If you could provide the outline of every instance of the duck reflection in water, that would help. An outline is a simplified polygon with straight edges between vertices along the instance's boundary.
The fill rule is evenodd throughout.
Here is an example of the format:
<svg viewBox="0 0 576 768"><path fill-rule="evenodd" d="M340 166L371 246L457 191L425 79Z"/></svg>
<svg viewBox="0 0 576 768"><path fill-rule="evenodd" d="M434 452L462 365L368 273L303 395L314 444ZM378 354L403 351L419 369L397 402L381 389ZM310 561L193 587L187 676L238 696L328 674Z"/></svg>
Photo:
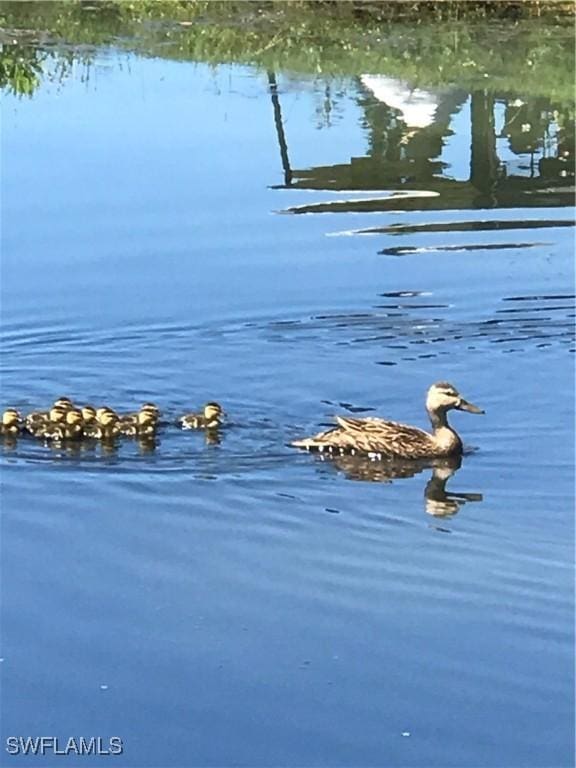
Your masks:
<svg viewBox="0 0 576 768"><path fill-rule="evenodd" d="M455 515L466 502L483 502L483 494L467 492L450 492L445 490L446 482L460 469L461 459L459 459L454 461L454 466L439 466L433 467L432 474L426 485L424 492L426 502L424 511L435 517L447 517Z"/></svg>
<svg viewBox="0 0 576 768"><path fill-rule="evenodd" d="M90 440L79 441L81 440L45 440L44 444L55 456L75 458L80 458L95 452L95 441Z"/></svg>
<svg viewBox="0 0 576 768"><path fill-rule="evenodd" d="M80 458L92 455L93 456L109 457L116 456L123 450L124 444L117 440L113 439L96 440L94 439L86 439L79 441L66 440L62 441L46 441L45 446L49 448L56 456L74 458ZM148 455L154 453L158 445L158 440L153 436L141 436L134 439L140 455Z"/></svg>
<svg viewBox="0 0 576 768"><path fill-rule="evenodd" d="M222 437L220 431L217 429L207 429L204 433L205 445L219 445L222 441Z"/></svg>
<svg viewBox="0 0 576 768"><path fill-rule="evenodd" d="M17 447L18 439L16 435L6 434L0 434L0 445L3 451L7 453L14 451Z"/></svg>
<svg viewBox="0 0 576 768"><path fill-rule="evenodd" d="M160 443L154 435L142 435L136 437L134 441L138 449L139 455L149 455L154 453ZM124 448L125 444L113 439L97 441L97 447L100 451L100 455L109 457L118 454L121 448Z"/></svg>
<svg viewBox="0 0 576 768"><path fill-rule="evenodd" d="M374 460L364 456L317 454L315 458L325 465L333 466L351 480L373 482L390 483L394 480L413 477L428 469L433 470L424 490L425 512L435 517L450 517L456 514L466 502L483 502L482 493L458 492L446 491L446 484L460 468L462 461L461 456L446 458L415 461L404 461L395 459L383 460Z"/></svg>
<svg viewBox="0 0 576 768"><path fill-rule="evenodd" d="M136 442L138 447L139 453L142 455L147 455L155 452L158 445L158 441L155 436L141 436L136 438Z"/></svg>

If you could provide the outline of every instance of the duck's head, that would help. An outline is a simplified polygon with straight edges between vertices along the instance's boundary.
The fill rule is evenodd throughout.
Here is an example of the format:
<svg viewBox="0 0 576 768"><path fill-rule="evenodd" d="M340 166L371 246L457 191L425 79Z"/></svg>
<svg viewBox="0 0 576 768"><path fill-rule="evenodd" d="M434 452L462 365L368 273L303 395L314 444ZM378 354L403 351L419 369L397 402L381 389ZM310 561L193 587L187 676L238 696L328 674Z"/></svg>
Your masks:
<svg viewBox="0 0 576 768"><path fill-rule="evenodd" d="M111 409L102 409L103 411L100 416L98 420L101 425L105 427L112 426L118 422L118 415Z"/></svg>
<svg viewBox="0 0 576 768"><path fill-rule="evenodd" d="M71 409L66 412L66 424L71 425L75 425L82 424L84 421L83 416L81 411L77 409Z"/></svg>
<svg viewBox="0 0 576 768"><path fill-rule="evenodd" d="M66 408L61 405L57 406L55 405L50 409L49 414L49 421L57 423L62 423L65 421L66 415L68 408Z"/></svg>
<svg viewBox="0 0 576 768"><path fill-rule="evenodd" d="M224 412L222 408L218 403L214 402L209 402L204 405L203 412L204 418L208 421L212 421L216 420L220 421L224 417Z"/></svg>
<svg viewBox="0 0 576 768"><path fill-rule="evenodd" d="M92 424L96 419L96 409L90 405L86 405L81 408L81 413L85 424Z"/></svg>
<svg viewBox="0 0 576 768"><path fill-rule="evenodd" d="M146 424L146 425L150 424L159 420L160 413L159 409L155 404L151 403L144 403L141 407L137 415L137 419L138 423L142 425Z"/></svg>
<svg viewBox="0 0 576 768"><path fill-rule="evenodd" d="M144 427L152 426L157 424L158 418L157 413L151 410L143 409L138 412L137 419L138 425Z"/></svg>
<svg viewBox="0 0 576 768"><path fill-rule="evenodd" d="M435 413L455 409L477 414L484 414L484 410L465 400L454 386L447 382L438 382L431 386L427 394L426 407L429 413Z"/></svg>
<svg viewBox="0 0 576 768"><path fill-rule="evenodd" d="M105 423L104 419L107 415L111 415L117 417L117 415L114 410L108 407L104 406L96 409L96 421L100 424L104 425Z"/></svg>
<svg viewBox="0 0 576 768"><path fill-rule="evenodd" d="M61 407L67 409L74 408L74 405L71 399L67 397L60 397L54 402L53 407Z"/></svg>
<svg viewBox="0 0 576 768"><path fill-rule="evenodd" d="M21 417L19 412L15 409L9 408L3 412L2 417L2 422L3 426L10 426L19 425Z"/></svg>

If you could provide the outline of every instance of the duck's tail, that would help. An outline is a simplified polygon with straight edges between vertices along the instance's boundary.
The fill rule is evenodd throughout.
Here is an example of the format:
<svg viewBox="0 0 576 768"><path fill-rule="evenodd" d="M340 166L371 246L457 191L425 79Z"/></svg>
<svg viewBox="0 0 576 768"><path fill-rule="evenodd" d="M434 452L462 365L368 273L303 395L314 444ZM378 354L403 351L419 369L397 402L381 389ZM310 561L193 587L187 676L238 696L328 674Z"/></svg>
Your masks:
<svg viewBox="0 0 576 768"><path fill-rule="evenodd" d="M293 441L290 444L291 446L312 451L316 451L339 452L340 447L345 447L347 442L343 437L345 432L341 429L337 427L319 433L313 436Z"/></svg>
<svg viewBox="0 0 576 768"><path fill-rule="evenodd" d="M304 449L311 452L325 454L342 456L347 454L354 455L358 452L352 444L340 444L325 440L321 440L316 438L307 438L294 441L289 444L294 447Z"/></svg>
<svg viewBox="0 0 576 768"><path fill-rule="evenodd" d="M290 446L303 449L309 450L318 448L321 444L313 438L304 438L302 439L296 440L289 443Z"/></svg>

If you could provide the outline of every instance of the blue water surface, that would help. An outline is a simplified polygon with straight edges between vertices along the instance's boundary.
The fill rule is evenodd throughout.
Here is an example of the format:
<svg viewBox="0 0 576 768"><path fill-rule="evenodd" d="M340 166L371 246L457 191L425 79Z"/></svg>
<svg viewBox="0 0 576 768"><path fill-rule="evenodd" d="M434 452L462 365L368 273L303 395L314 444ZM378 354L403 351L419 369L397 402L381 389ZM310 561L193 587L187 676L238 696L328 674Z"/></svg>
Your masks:
<svg viewBox="0 0 576 768"><path fill-rule="evenodd" d="M434 180L465 182L470 162L470 94L454 110L428 196L418 196L408 178L395 184L371 166L369 109L385 109L357 78L342 79L337 113L327 121L317 115L323 87L313 78L275 73L294 183L286 184L268 77L257 69L172 62L101 49L87 79L80 66L64 83L46 80L31 99L3 98L2 403L28 411L65 394L83 402L133 409L146 399L159 403L166 421L155 447L126 440L117 447L48 446L28 438L2 443L2 736L120 736L124 754L90 759L90 763L134 766L522 766L570 766L574 747L574 293L573 212L550 193L526 191L492 208L452 202ZM487 415L452 417L469 451L446 485L430 468L401 478L371 464L347 464L298 453L286 443L330 423L334 413L366 412L425 426L424 393L438 379L451 381ZM213 398L223 403L229 420L218 444L175 429L176 416ZM38 757L2 754L4 765L39 765ZM42 765L61 765L64 757L45 755ZM347 175L358 183L351 190L338 181Z"/></svg>

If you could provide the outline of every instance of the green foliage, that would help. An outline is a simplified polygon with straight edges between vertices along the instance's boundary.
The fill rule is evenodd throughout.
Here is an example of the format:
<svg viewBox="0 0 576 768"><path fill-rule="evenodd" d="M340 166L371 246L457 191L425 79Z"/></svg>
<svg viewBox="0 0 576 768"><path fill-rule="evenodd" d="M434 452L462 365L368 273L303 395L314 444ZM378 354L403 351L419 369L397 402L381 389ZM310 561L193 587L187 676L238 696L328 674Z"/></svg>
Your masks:
<svg viewBox="0 0 576 768"><path fill-rule="evenodd" d="M573 101L574 43L573 27L562 15L573 8L571 3L537 2L509 3L479 2L343 2L323 0L278 0L274 2L223 2L219 0L134 0L97 2L70 0L63 2L5 2L0 5L0 22L11 37L33 48L42 49L44 40L82 46L84 59L90 55L85 47L107 43L148 56L207 62L214 65L234 62L267 69L326 76L384 72L422 86L456 86L469 90L484 88L541 95L566 103ZM30 94L38 84L43 70L40 57L13 52L6 41L0 54L1 84L19 94Z"/></svg>
<svg viewBox="0 0 576 768"><path fill-rule="evenodd" d="M13 46L5 50L0 51L0 87L18 96L31 96L40 83L43 68L38 52L32 49Z"/></svg>

